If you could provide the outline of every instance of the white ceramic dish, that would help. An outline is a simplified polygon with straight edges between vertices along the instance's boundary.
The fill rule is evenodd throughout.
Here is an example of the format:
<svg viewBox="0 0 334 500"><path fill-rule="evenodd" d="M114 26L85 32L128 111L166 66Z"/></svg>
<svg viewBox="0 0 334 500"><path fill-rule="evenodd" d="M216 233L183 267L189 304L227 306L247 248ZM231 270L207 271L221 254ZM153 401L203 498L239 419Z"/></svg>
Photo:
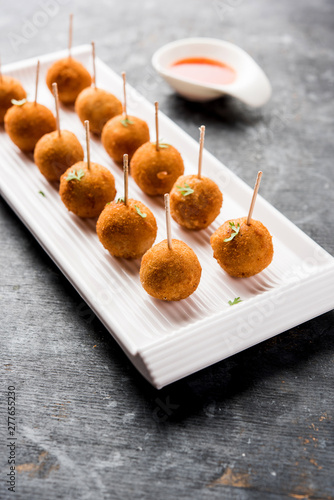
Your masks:
<svg viewBox="0 0 334 500"><path fill-rule="evenodd" d="M56 186L47 182L32 161L32 157L19 152L2 128L0 132L0 164L1 194L98 316L137 368L155 387L159 388L329 310L334 307L334 259L262 198L258 196L253 217L265 223L273 235L275 254L272 264L259 275L245 279L234 279L226 275L213 258L209 238L213 231L226 219L243 216L247 213L252 190L217 159L204 149L203 156L203 175L214 177L224 194L224 202L221 214L209 229L195 233L184 230L173 222L173 237L182 239L196 251L203 269L201 283L195 293L187 299L176 303L167 303L153 299L142 289L138 274L140 262L115 259L108 254L99 242L95 230L95 220L82 220L68 212L60 200ZM160 119L161 136L177 148L184 158L186 173L193 173L197 170L198 144L161 112ZM20 79L30 95L34 95L36 58L5 66L2 71ZM157 242L165 238L165 224L163 201L144 195L130 177L129 182L129 195L146 203L155 214L159 228ZM129 86L128 98L129 112L147 120L153 136L154 124L154 107ZM122 97L122 79L97 58L98 85ZM118 193L122 192L122 171L112 163L98 139L91 138L91 159L109 167L115 176ZM63 51L41 57L39 101L54 110L53 98L44 82L46 71L51 62L67 54ZM74 112L61 107L61 127L75 132L84 144L84 128ZM90 45L73 49L73 55L90 68ZM231 307L227 302L241 296L243 302ZM271 182L268 175L264 172L264 181Z"/></svg>
<svg viewBox="0 0 334 500"><path fill-rule="evenodd" d="M152 64L155 69L170 85L180 95L192 101L208 101L220 97L225 94L235 97L253 107L263 106L269 99L271 95L271 85L264 72L254 60L241 48L229 42L221 40L208 38L190 38L175 41L163 46L155 52L152 58ZM187 78L176 76L170 69L170 65L178 60L191 57L204 57L219 60L231 66L236 72L236 78L234 82L224 85L201 83Z"/></svg>

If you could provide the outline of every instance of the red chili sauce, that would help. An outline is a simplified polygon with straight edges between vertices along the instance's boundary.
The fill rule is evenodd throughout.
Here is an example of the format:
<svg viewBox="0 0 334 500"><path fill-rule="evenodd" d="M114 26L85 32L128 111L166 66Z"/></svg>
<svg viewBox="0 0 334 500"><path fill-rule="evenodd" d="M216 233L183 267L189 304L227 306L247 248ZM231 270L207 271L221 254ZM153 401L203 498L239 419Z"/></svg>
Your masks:
<svg viewBox="0 0 334 500"><path fill-rule="evenodd" d="M192 58L187 58L178 60L171 64L169 68L175 75L202 82L214 84L229 84L235 81L236 75L235 70L226 64L220 61L203 57L194 57Z"/></svg>

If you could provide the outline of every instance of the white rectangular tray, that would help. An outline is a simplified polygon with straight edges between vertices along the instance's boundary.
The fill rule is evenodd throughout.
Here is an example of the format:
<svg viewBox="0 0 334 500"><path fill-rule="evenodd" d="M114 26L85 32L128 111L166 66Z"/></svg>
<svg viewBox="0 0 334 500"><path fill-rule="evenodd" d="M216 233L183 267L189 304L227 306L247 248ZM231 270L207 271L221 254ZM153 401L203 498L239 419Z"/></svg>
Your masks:
<svg viewBox="0 0 334 500"><path fill-rule="evenodd" d="M0 135L1 194L115 338L136 367L155 387L160 388L176 380L258 343L329 310L334 307L334 260L331 256L262 198L258 197L253 217L266 225L273 236L275 253L272 264L259 275L245 279L234 279L225 274L213 257L209 237L227 219L246 216L253 190L209 153L204 150L203 163L203 174L214 179L222 190L224 197L223 208L217 220L207 229L196 233L183 230L173 221L173 237L182 239L194 249L202 265L202 279L197 291L189 298L179 302L167 303L153 299L142 289L139 278L140 262L113 258L102 247L95 232L95 220L82 220L67 211L60 199L56 187L46 181L33 162L32 155L26 155L19 151L2 128ZM160 133L164 140L174 145L182 154L185 164L185 173L196 173L199 145L161 112L160 117ZM166 238L163 200L145 196L130 177L129 182L129 197L141 200L150 207L156 217L159 229L156 243ZM2 71L20 79L32 100L34 93L36 58L5 66ZM129 86L128 95L128 112L147 120L154 138L154 107ZM91 160L109 167L115 176L118 193L122 194L123 173L107 155L99 139L91 138ZM67 55L66 50L39 57L41 64L39 101L54 110L53 98L45 83L46 72L51 62ZM98 85L110 91L122 99L122 79L97 58ZM74 111L61 107L61 128L72 130L84 144L84 129ZM91 69L91 48L87 45L73 49L73 55ZM243 302L231 307L228 301L240 296ZM267 178L271 172L264 172ZM39 191L46 193L44 198Z"/></svg>

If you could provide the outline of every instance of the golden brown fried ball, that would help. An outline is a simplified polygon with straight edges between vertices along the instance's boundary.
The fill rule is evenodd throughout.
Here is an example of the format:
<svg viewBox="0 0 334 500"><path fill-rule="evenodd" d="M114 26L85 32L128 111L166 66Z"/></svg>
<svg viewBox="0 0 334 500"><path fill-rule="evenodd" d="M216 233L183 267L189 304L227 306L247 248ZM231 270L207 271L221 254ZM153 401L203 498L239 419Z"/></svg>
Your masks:
<svg viewBox="0 0 334 500"><path fill-rule="evenodd" d="M129 198L126 206L121 200L107 204L98 219L96 228L98 237L103 245L113 256L133 259L141 257L153 244L155 240L157 232L157 224L153 213L141 202Z"/></svg>
<svg viewBox="0 0 334 500"><path fill-rule="evenodd" d="M201 276L201 266L195 253L189 246L182 241L173 238L172 243L172 249L168 248L167 239L155 245L144 254L141 264L140 273L140 279L143 287L150 296L163 300L172 301L177 301L188 297L196 290L199 284Z"/></svg>
<svg viewBox="0 0 334 500"><path fill-rule="evenodd" d="M26 92L18 80L10 76L2 75L0 78L0 124L4 122L4 117L8 109L13 106L12 99L18 100L19 101L23 99L27 96Z"/></svg>
<svg viewBox="0 0 334 500"><path fill-rule="evenodd" d="M37 142L42 136L55 130L56 128L56 120L53 114L48 108L41 104L33 102L27 102L22 105L14 105L8 110L5 116L5 129L12 141L24 152L32 152L34 149Z"/></svg>
<svg viewBox="0 0 334 500"><path fill-rule="evenodd" d="M246 224L247 217L227 221L214 232L211 237L210 242L214 252L214 256L222 268L230 275L236 277L250 277L260 272L264 269L271 263L273 256L273 250L272 237L266 227L259 221L251 219L250 226ZM237 229L240 224L239 233L230 241L225 242L234 232L229 222L233 223Z"/></svg>
<svg viewBox="0 0 334 500"><path fill-rule="evenodd" d="M47 70L46 81L47 85L52 93L52 84L57 82L58 90L59 100L66 105L73 104L81 91L85 88L90 86L92 81L91 76L84 66L78 61L70 56L59 60L52 64L52 66Z"/></svg>
<svg viewBox="0 0 334 500"><path fill-rule="evenodd" d="M202 177L199 179L197 175L180 176L176 181L170 193L170 204L171 214L174 220L183 227L194 230L199 230L208 227L216 218L219 215L223 200L223 196L216 183L207 177Z"/></svg>
<svg viewBox="0 0 334 500"><path fill-rule="evenodd" d="M88 87L81 91L75 102L75 110L83 124L85 120L89 120L91 131L96 134L101 134L103 128L107 121L114 117L122 113L122 105L118 98L105 90L92 87Z"/></svg>
<svg viewBox="0 0 334 500"><path fill-rule="evenodd" d="M60 184L59 193L63 202L68 210L83 218L89 218L98 216L102 211L107 202L112 201L116 195L115 182L114 177L108 169L96 163L90 163L90 169L88 169L87 162L82 161L75 164L66 170L60 179ZM73 174L81 178L70 180Z"/></svg>
<svg viewBox="0 0 334 500"><path fill-rule="evenodd" d="M107 122L102 131L102 135L101 137L103 145L110 157L117 163L121 164L123 161L123 155L128 154L129 161L131 159L135 151L150 138L148 125L145 121L133 116L128 116L127 122L124 115L118 115Z"/></svg>
<svg viewBox="0 0 334 500"><path fill-rule="evenodd" d="M138 186L147 194L152 196L157 195L162 195L169 192L177 178L183 174L184 170L184 164L181 155L173 146L165 144L157 152L155 143L147 142L136 151L131 162L131 174Z"/></svg>
<svg viewBox="0 0 334 500"><path fill-rule="evenodd" d="M57 131L46 134L37 142L34 152L34 160L41 173L50 181L55 181L59 180L61 175L70 167L76 163L84 159L84 152L80 143L74 133L62 129L60 137Z"/></svg>

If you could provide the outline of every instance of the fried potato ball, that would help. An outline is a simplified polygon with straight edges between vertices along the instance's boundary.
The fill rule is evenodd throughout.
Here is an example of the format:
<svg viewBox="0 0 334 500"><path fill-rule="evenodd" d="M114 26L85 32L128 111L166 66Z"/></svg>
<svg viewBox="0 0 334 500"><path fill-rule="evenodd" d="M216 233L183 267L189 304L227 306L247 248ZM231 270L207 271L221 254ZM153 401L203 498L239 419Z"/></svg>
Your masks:
<svg viewBox="0 0 334 500"><path fill-rule="evenodd" d="M195 253L189 246L182 241L173 238L172 243L172 249L168 248L167 240L164 240L154 246L145 253L142 259L140 271L140 279L143 287L149 295L155 298L168 301L177 301L188 297L196 290L199 284L201 276L201 266Z"/></svg>
<svg viewBox="0 0 334 500"><path fill-rule="evenodd" d="M157 232L157 225L156 220L152 212L141 202L129 198L126 206L121 200L107 204L98 219L96 228L98 237L105 248L115 257L122 257L128 259L133 259L141 257L153 244L156 238Z"/></svg>
<svg viewBox="0 0 334 500"><path fill-rule="evenodd" d="M90 163L89 170L86 162L81 161L66 170L60 179L59 193L63 202L68 210L83 218L90 218L98 216L101 213L107 202L112 201L116 195L115 182L114 177L108 169L96 163Z"/></svg>
<svg viewBox="0 0 334 500"><path fill-rule="evenodd" d="M56 128L56 120L53 114L48 108L41 104L33 102L27 102L22 105L13 105L7 112L4 119L5 125L5 129L12 141L24 152L32 152L34 149L37 142L42 136L55 130Z"/></svg>
<svg viewBox="0 0 334 500"><path fill-rule="evenodd" d="M105 90L92 87L88 87L81 91L75 102L75 110L83 124L85 120L89 120L90 124L90 130L96 134L101 134L103 128L107 121L114 117L122 113L122 105L118 98Z"/></svg>
<svg viewBox="0 0 334 500"><path fill-rule="evenodd" d="M157 195L162 195L170 191L177 178L183 174L184 170L184 164L181 155L173 146L165 144L157 151L155 143L148 142L140 147L135 153L131 162L131 175L139 187L147 194L152 196Z"/></svg>
<svg viewBox="0 0 334 500"><path fill-rule="evenodd" d="M219 215L223 200L223 196L216 183L207 177L202 177L199 179L197 175L179 176L174 185L170 193L170 204L171 214L174 220L183 227L194 230L199 230L208 227L216 218Z"/></svg>
<svg viewBox="0 0 334 500"><path fill-rule="evenodd" d="M129 161L131 159L134 153L139 147L150 139L149 130L147 123L139 118L129 115L127 121L123 115L118 115L107 122L102 131L102 135L101 137L104 148L112 159L117 163L122 164L124 154L128 154Z"/></svg>
<svg viewBox="0 0 334 500"><path fill-rule="evenodd" d="M34 161L42 174L50 181L55 181L59 180L61 175L70 167L76 163L84 159L84 152L80 143L74 133L62 129L60 137L57 131L46 134L37 142L34 152Z"/></svg>
<svg viewBox="0 0 334 500"><path fill-rule="evenodd" d="M8 109L13 106L12 99L19 101L23 99L27 96L26 92L18 80L10 76L2 75L0 79L0 124L4 122L4 117Z"/></svg>
<svg viewBox="0 0 334 500"><path fill-rule="evenodd" d="M49 89L52 93L52 84L57 82L58 90L59 100L66 105L73 104L81 91L85 88L90 86L92 81L91 76L84 66L78 61L71 57L67 57L54 62L47 71L46 82Z"/></svg>
<svg viewBox="0 0 334 500"><path fill-rule="evenodd" d="M220 266L230 275L234 277L250 277L260 272L264 269L271 263L273 256L273 248L272 237L266 227L259 221L251 219L250 225L246 225L247 217L227 221L214 232L210 238L210 242L214 252L214 258L216 258ZM240 231L229 241L224 241L232 236L236 231L232 228L233 224L235 228Z"/></svg>

